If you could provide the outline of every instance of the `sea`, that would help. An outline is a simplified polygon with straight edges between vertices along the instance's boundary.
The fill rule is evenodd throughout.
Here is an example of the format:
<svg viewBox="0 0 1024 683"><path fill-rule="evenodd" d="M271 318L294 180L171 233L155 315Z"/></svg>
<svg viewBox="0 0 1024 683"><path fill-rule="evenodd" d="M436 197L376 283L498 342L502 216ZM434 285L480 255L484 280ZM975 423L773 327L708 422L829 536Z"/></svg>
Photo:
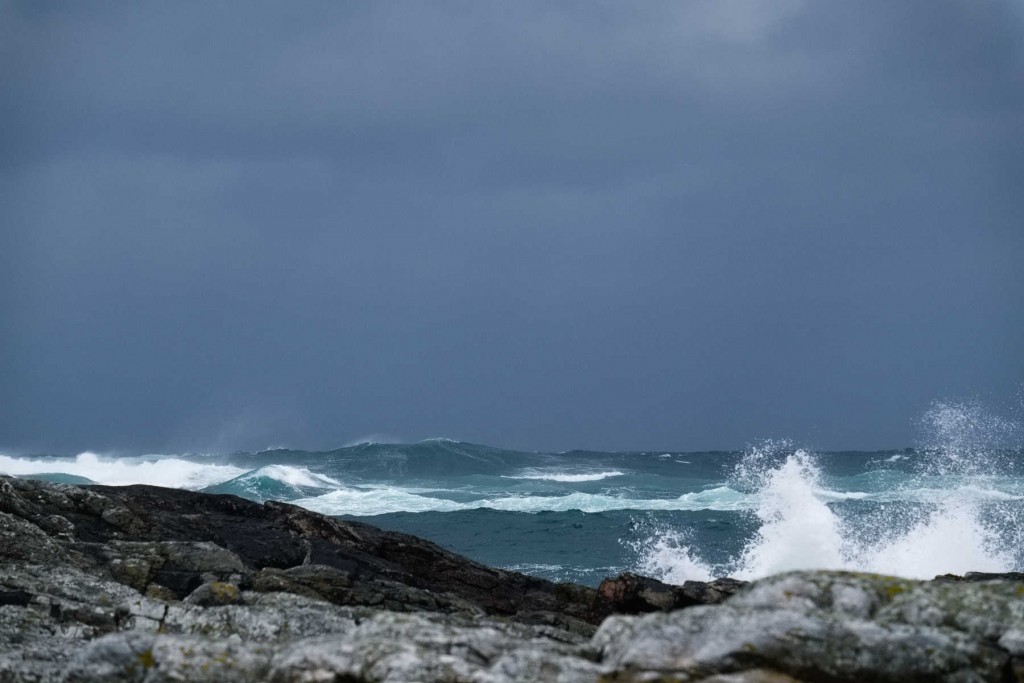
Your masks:
<svg viewBox="0 0 1024 683"><path fill-rule="evenodd" d="M629 570L673 583L724 576L752 579L791 569L853 569L924 579L947 573L1021 571L1024 567L1024 450L1019 445L1019 424L988 413L975 402L935 403L921 419L924 436L914 446L882 451L816 451L785 440L762 441L739 451L524 452L446 439L433 439L412 443L364 443L323 451L278 449L222 454L151 454L117 457L89 452L72 455L0 455L0 473L65 483L117 485L146 484L241 496L255 501L282 500L321 513L413 534L486 564L554 580L596 585L603 579Z"/></svg>

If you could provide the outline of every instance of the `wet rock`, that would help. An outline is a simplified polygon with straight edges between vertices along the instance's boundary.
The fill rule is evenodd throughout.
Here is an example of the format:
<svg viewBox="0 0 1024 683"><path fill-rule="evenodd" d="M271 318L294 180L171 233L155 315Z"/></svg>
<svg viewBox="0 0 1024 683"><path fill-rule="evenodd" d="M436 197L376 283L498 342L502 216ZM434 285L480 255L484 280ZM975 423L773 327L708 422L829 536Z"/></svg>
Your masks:
<svg viewBox="0 0 1024 683"><path fill-rule="evenodd" d="M598 588L594 611L604 614L636 614L657 611L667 611L696 605L719 604L737 592L746 582L728 578L718 579L710 582L688 581L681 586L673 586L654 579L630 573L625 573L613 578L605 579Z"/></svg>
<svg viewBox="0 0 1024 683"><path fill-rule="evenodd" d="M675 604L675 587L668 585L656 580L630 573L624 573L615 578L605 579L598 588L598 598L608 606L610 612L618 612L637 613L672 609Z"/></svg>
<svg viewBox="0 0 1024 683"><path fill-rule="evenodd" d="M966 581L1003 581L1024 582L1024 572L1011 572L1001 573L979 572L968 572L962 577Z"/></svg>

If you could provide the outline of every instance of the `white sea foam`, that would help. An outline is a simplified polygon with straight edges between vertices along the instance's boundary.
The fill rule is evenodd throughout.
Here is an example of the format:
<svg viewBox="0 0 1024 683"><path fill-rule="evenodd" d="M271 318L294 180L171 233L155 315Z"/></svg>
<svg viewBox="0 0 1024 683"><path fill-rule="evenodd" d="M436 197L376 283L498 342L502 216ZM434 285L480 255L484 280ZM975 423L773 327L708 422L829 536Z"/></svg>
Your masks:
<svg viewBox="0 0 1024 683"><path fill-rule="evenodd" d="M990 473L1001 461L984 448L986 428L1002 439L1017 429L1007 421L982 414L974 403L963 406L940 404L925 415L932 426L931 461L922 468L923 475L896 490L873 494L829 491L821 485L821 473L812 454L798 449L780 460L780 451L790 450L786 444L770 444L751 450L736 471L738 483L755 489L757 532L734 560L716 566L704 561L679 530L663 530L641 541L637 562L639 570L672 582L726 575L752 579L792 569L853 569L920 578L970 571L1004 572L1018 569L1022 535L1021 520L1007 518L1005 509L998 515L986 515L986 508L1022 499L1018 492L991 487L1002 480ZM827 502L851 498L893 502L880 506L881 517L842 519ZM919 481L944 482L945 486L914 486Z"/></svg>
<svg viewBox="0 0 1024 683"><path fill-rule="evenodd" d="M533 513L577 510L587 513L595 513L619 510L652 511L745 511L758 509L764 492L746 493L724 485L681 495L675 498L634 498L606 493L586 493L577 491L563 495L511 495L455 501L443 496L447 493L457 493L464 497L466 490L453 491L441 488L402 487L382 485L338 489L322 495L292 501L293 503L324 514L371 515L399 512L444 512L478 509ZM837 492L815 487L810 493L824 502L863 498L869 494L858 492Z"/></svg>
<svg viewBox="0 0 1024 683"><path fill-rule="evenodd" d="M574 492L563 496L533 496L509 497L479 500L469 504L473 507L484 507L496 510L516 512L534 512L579 510L586 513L594 513L615 510L669 510L694 509L681 499L633 499L603 494L590 494L579 492Z"/></svg>
<svg viewBox="0 0 1024 683"><path fill-rule="evenodd" d="M57 473L69 474L86 478L98 484L115 485L149 484L174 488L198 489L229 480L243 474L245 470L234 466L200 463L175 457L147 456L132 458L117 458L103 457L90 452L85 452L72 459L64 458L49 458L27 459L0 455L0 473L18 476L27 476Z"/></svg>
<svg viewBox="0 0 1024 683"><path fill-rule="evenodd" d="M567 483L598 481L613 477L624 476L623 472L616 470L593 472L570 472L562 470L548 470L536 468L529 468L512 475L506 475L502 478L532 480L540 480Z"/></svg>
<svg viewBox="0 0 1024 683"><path fill-rule="evenodd" d="M556 572L564 570L563 566L552 564L527 563L523 564L510 565L504 568L512 571L526 573L551 572Z"/></svg>
<svg viewBox="0 0 1024 683"><path fill-rule="evenodd" d="M720 486L700 491L681 495L677 500L678 507L670 508L681 510L703 510L726 511L748 510L754 508L757 504L757 496L741 492L727 486Z"/></svg>
<svg viewBox="0 0 1024 683"><path fill-rule="evenodd" d="M319 496L291 501L292 503L323 514L367 516L400 512L448 512L467 509L465 505L451 500L420 495L395 487L381 487L364 489L349 488L336 490Z"/></svg>
<svg viewBox="0 0 1024 683"><path fill-rule="evenodd" d="M860 491L838 491L827 489L816 488L813 493L820 499L830 502L836 502L850 500L863 500L873 498L874 494Z"/></svg>
<svg viewBox="0 0 1024 683"><path fill-rule="evenodd" d="M735 510L748 509L756 504L754 499L734 490L723 487L695 493L685 494L677 498L653 498L639 499L613 495L575 492L559 496L509 496L482 498L465 502L454 501L447 498L419 495L426 490L386 486L340 489L318 496L291 501L296 504L324 514L373 515L400 512L448 512L461 510L484 509L526 513L578 511L593 513L621 510L654 511ZM432 490L442 494L444 490Z"/></svg>

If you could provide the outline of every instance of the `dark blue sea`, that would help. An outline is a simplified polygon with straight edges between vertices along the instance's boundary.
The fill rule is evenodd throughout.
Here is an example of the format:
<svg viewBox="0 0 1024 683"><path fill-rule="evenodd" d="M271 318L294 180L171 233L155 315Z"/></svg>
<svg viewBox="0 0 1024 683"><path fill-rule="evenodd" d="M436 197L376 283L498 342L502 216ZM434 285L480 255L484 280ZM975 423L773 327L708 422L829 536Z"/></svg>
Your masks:
<svg viewBox="0 0 1024 683"><path fill-rule="evenodd" d="M963 405L937 404L929 415L931 438L911 448L873 452L816 452L785 442L764 442L736 452L522 452L444 439L407 444L364 443L326 451L276 449L253 453L146 455L116 458L87 452L73 457L0 455L0 473L74 483L128 484L142 483L237 495L258 501L281 500L319 512L415 534L484 563L547 578L595 585L603 578L629 569L674 582L724 575L752 578L794 568L846 568L925 578L948 572L1021 570L1024 566L1024 452L1006 444L1004 425Z"/></svg>

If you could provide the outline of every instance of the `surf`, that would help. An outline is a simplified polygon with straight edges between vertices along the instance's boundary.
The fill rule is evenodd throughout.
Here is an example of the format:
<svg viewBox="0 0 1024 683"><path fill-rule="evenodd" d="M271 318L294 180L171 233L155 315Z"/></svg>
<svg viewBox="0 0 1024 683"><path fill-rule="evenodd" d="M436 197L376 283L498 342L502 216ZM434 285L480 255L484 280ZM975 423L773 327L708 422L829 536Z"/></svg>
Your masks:
<svg viewBox="0 0 1024 683"><path fill-rule="evenodd" d="M750 580L793 569L833 569L865 571L924 579L947 573L1016 571L1022 567L1022 508L1011 503L1021 500L1018 480L1001 472L1011 463L1006 437L1020 433L1014 422L990 415L977 403L935 403L921 419L929 434L913 472L894 489L847 497L873 506L857 515L835 504L841 501L826 488L820 455L787 444L768 442L748 450L732 476L737 488L748 490L758 503L751 510L757 529L737 555L719 564L705 560L687 529L663 529L634 543L637 570L673 583L727 575ZM1009 491L992 487L996 484L1019 489Z"/></svg>

